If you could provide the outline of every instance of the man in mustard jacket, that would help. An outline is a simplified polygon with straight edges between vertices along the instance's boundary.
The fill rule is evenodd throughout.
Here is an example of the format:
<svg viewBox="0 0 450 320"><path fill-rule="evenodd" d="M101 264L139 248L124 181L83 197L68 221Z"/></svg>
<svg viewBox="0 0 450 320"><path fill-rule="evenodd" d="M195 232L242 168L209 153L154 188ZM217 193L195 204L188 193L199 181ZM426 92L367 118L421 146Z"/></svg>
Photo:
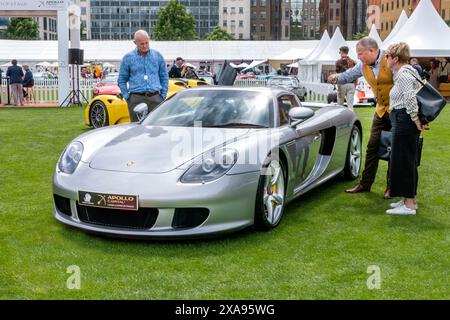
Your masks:
<svg viewBox="0 0 450 320"><path fill-rule="evenodd" d="M382 129L383 130L391 130L391 125L389 115L390 91L393 86L393 75L387 63L387 58L379 47L376 41L369 37L365 37L358 42L356 46L356 50L360 61L352 68L342 73L330 75L327 82L340 84L351 83L363 75L371 87L377 100L369 141L367 146L365 167L360 182L352 188L345 191L349 193L369 192L376 176L379 161L377 154ZM387 180L387 186L384 194L384 198L390 198L389 189L389 169L388 167Z"/></svg>

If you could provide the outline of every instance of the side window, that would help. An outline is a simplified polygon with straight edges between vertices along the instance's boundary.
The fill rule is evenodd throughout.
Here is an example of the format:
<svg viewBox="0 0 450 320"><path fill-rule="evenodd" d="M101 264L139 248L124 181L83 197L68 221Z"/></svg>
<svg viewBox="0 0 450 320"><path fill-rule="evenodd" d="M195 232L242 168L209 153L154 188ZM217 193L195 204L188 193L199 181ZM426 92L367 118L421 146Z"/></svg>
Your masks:
<svg viewBox="0 0 450 320"><path fill-rule="evenodd" d="M287 125L289 122L289 112L291 108L299 106L294 96L290 95L284 95L286 96L281 96L277 98L278 104L278 109L280 126Z"/></svg>

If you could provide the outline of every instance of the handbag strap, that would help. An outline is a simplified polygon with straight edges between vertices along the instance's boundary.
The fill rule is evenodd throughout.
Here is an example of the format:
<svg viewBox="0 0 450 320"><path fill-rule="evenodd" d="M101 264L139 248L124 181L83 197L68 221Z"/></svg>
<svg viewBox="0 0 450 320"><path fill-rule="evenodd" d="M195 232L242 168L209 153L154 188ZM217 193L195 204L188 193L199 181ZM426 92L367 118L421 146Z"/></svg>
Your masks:
<svg viewBox="0 0 450 320"><path fill-rule="evenodd" d="M409 73L410 74L423 86L425 86L425 83L414 74L410 69L406 68L406 69Z"/></svg>

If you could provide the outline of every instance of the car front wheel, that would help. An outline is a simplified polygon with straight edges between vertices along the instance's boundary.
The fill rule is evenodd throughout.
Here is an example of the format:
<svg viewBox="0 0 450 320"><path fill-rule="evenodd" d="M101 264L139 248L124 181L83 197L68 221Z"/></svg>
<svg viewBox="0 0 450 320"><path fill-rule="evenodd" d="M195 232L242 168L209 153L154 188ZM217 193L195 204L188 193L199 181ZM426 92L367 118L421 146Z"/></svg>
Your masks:
<svg viewBox="0 0 450 320"><path fill-rule="evenodd" d="M269 230L275 228L280 222L283 214L285 203L285 171L282 162L272 159L260 177L256 201L255 212L255 228L262 230Z"/></svg>
<svg viewBox="0 0 450 320"><path fill-rule="evenodd" d="M109 118L108 114L107 109L103 102L99 101L96 101L91 105L89 113L89 117L91 125L95 128L99 128L110 125L109 124Z"/></svg>
<svg viewBox="0 0 450 320"><path fill-rule="evenodd" d="M349 180L353 180L358 177L361 169L362 155L362 138L360 130L355 124L352 129L349 142L348 147L346 162L344 170L344 177Z"/></svg>

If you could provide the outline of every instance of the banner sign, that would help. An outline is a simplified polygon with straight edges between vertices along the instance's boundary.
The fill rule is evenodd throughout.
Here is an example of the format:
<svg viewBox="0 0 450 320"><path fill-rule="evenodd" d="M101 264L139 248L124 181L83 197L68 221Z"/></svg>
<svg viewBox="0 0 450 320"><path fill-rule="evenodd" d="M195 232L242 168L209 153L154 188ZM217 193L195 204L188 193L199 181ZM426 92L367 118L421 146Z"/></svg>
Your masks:
<svg viewBox="0 0 450 320"><path fill-rule="evenodd" d="M0 10L42 10L60 10L67 9L70 0L0 0Z"/></svg>

